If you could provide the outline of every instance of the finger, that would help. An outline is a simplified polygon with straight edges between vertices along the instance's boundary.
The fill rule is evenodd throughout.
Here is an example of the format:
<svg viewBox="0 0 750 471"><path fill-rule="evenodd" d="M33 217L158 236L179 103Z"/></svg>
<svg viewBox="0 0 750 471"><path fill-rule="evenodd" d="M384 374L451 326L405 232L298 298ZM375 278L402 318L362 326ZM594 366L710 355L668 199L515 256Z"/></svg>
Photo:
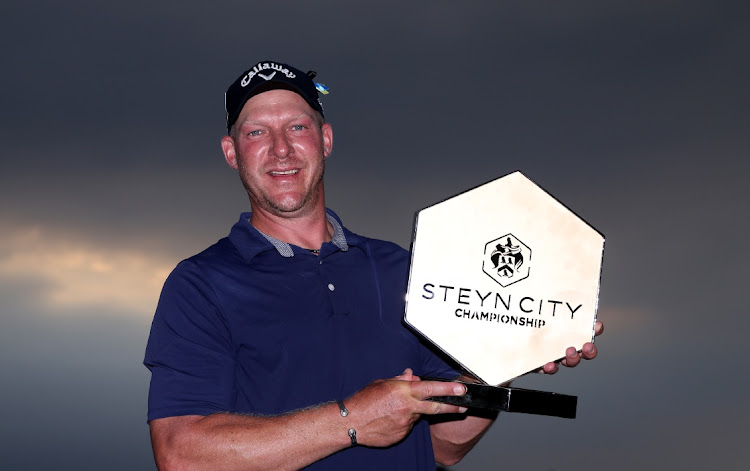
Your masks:
<svg viewBox="0 0 750 471"><path fill-rule="evenodd" d="M421 401L431 397L444 396L460 396L465 394L467 390L466 386L463 384L455 382L429 381L420 381L420 382L412 384L412 396Z"/></svg>
<svg viewBox="0 0 750 471"><path fill-rule="evenodd" d="M593 343L589 342L585 344L584 345L581 352L583 358L588 360L592 359L596 357L598 353L598 351L596 347Z"/></svg>
<svg viewBox="0 0 750 471"><path fill-rule="evenodd" d="M604 329L603 323L601 321L597 320L595 324L595 336L601 335L603 333Z"/></svg>
<svg viewBox="0 0 750 471"><path fill-rule="evenodd" d="M421 406L418 411L421 414L428 415L449 414L464 413L468 410L467 407L454 405L433 401L420 401Z"/></svg>
<svg viewBox="0 0 750 471"><path fill-rule="evenodd" d="M559 369L559 365L555 362L550 362L546 364L543 367L541 372L548 374L556 374Z"/></svg>
<svg viewBox="0 0 750 471"><path fill-rule="evenodd" d="M580 362L581 358L576 348L574 347L568 347L566 350L566 354L565 358L562 362L565 366L570 367L574 367Z"/></svg>

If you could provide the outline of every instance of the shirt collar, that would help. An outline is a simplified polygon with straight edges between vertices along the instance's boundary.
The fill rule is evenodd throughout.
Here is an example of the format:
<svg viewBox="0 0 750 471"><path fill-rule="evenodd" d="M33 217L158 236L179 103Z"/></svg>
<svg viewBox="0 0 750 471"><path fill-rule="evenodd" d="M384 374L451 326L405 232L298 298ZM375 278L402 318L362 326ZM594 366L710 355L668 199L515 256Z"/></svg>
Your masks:
<svg viewBox="0 0 750 471"><path fill-rule="evenodd" d="M247 262L259 253L273 248L283 257L294 257L294 251L290 244L263 233L250 224L251 214L249 211L241 214L240 219L234 226L229 236L230 240L240 252ZM333 228L333 233L331 242L342 251L347 251L349 247L345 230L342 226L339 217L331 210L326 208L326 218Z"/></svg>
<svg viewBox="0 0 750 471"><path fill-rule="evenodd" d="M348 251L348 245L341 225L333 215L329 213L330 210L326 209L326 216L328 221L332 226L334 231L331 242L343 251ZM273 245L281 256L286 257L293 257L294 253L290 244L275 238L260 231L258 231L261 235Z"/></svg>

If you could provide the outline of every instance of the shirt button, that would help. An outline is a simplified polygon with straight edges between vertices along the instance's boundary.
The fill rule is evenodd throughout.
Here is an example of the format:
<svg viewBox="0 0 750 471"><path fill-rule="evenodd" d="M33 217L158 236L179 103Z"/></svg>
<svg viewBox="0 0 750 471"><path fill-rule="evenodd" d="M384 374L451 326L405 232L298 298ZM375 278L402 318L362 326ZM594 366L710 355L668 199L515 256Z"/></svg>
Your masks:
<svg viewBox="0 0 750 471"><path fill-rule="evenodd" d="M334 291L335 290L335 286L331 283L328 284L328 288L330 291Z"/></svg>

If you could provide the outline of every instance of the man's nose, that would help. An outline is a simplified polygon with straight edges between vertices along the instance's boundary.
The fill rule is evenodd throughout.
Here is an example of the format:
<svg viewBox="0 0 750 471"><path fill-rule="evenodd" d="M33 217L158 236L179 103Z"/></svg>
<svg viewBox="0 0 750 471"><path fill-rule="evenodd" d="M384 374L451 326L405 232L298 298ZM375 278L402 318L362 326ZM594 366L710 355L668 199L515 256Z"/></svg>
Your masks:
<svg viewBox="0 0 750 471"><path fill-rule="evenodd" d="M272 143L272 147L271 151L277 158L282 159L288 157L292 150L292 147L289 142L286 135L282 132L274 134Z"/></svg>

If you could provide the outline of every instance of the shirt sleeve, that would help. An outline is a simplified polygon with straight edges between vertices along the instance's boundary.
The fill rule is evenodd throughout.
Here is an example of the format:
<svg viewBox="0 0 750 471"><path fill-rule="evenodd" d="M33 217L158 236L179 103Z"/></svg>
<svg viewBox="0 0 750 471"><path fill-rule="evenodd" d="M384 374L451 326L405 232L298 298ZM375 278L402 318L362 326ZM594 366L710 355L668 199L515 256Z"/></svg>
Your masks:
<svg viewBox="0 0 750 471"><path fill-rule="evenodd" d="M229 330L218 306L214 292L197 265L189 260L180 263L165 282L153 321L145 355L144 364L152 373L148 402L148 420L180 415L205 415L230 410L234 395L234 351Z"/></svg>

